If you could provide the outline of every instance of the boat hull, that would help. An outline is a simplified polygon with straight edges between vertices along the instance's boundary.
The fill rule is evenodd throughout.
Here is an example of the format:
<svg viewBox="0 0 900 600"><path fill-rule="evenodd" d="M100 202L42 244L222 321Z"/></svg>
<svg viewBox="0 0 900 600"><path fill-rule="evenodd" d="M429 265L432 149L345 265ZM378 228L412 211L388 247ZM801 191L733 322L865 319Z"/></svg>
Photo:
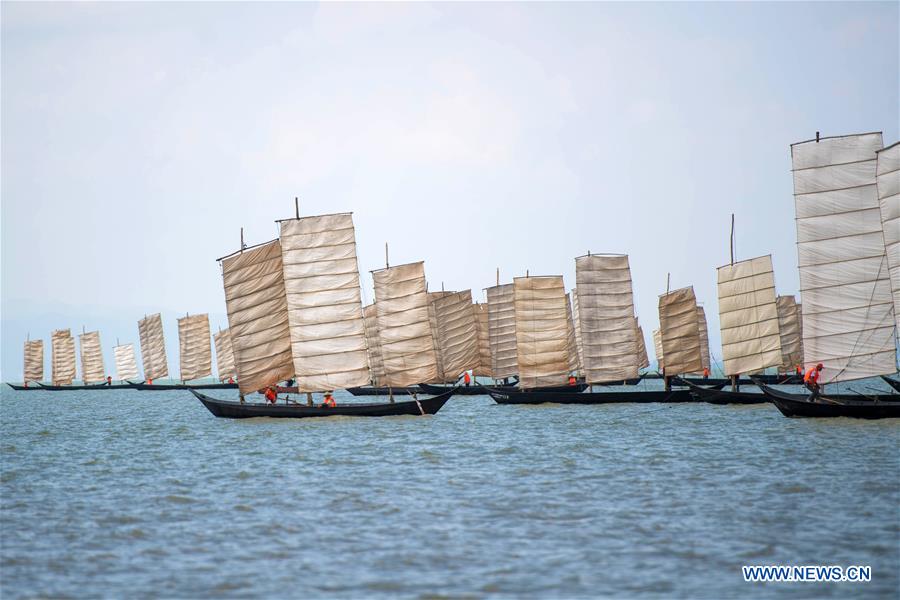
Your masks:
<svg viewBox="0 0 900 600"><path fill-rule="evenodd" d="M153 384L140 383L134 384L134 388L143 391L159 391L182 390L187 389L191 390L200 389L238 389L238 383L183 384Z"/></svg>
<svg viewBox="0 0 900 600"><path fill-rule="evenodd" d="M896 391L900 393L900 381L895 380L885 376L880 377Z"/></svg>
<svg viewBox="0 0 900 600"><path fill-rule="evenodd" d="M104 382L99 384L85 385L67 385L69 386L60 385L38 384L42 390L49 391L67 391L90 390L112 390L135 389L136 384L129 383L108 385Z"/></svg>
<svg viewBox="0 0 900 600"><path fill-rule="evenodd" d="M728 390L722 389L718 386L708 388L694 384L689 381L681 380L688 387L691 394L699 401L705 402L718 405L737 404L749 405L754 404L763 404L770 401L764 394L760 393L736 392ZM682 383L676 380L672 384Z"/></svg>
<svg viewBox="0 0 900 600"><path fill-rule="evenodd" d="M678 390L666 391L662 390L623 392L550 392L512 391L493 388L488 388L491 396L498 404L541 404L545 403L566 404L601 404L624 403L683 403L696 401L689 390Z"/></svg>
<svg viewBox="0 0 900 600"><path fill-rule="evenodd" d="M457 387L454 395L458 396L487 395L489 391L483 386L479 384L467 386L463 385ZM437 395L442 394L454 388L452 386L425 384L423 383L418 385L423 393ZM496 389L514 389L514 385L501 385Z"/></svg>
<svg viewBox="0 0 900 600"><path fill-rule="evenodd" d="M414 394L423 393L419 386L397 387L392 388L379 386L367 386L363 387L348 388L347 391L354 396L382 396L395 395Z"/></svg>
<svg viewBox="0 0 900 600"><path fill-rule="evenodd" d="M28 391L39 390L44 389L38 384L31 386L27 387L23 385L12 384L7 382L6 385L7 385L14 390L21 391Z"/></svg>
<svg viewBox="0 0 900 600"><path fill-rule="evenodd" d="M760 383L759 387L785 417L828 418L842 417L866 419L900 418L900 395L877 395L865 400L849 399L843 396L834 396L822 395L815 401L811 401L809 396L785 393Z"/></svg>

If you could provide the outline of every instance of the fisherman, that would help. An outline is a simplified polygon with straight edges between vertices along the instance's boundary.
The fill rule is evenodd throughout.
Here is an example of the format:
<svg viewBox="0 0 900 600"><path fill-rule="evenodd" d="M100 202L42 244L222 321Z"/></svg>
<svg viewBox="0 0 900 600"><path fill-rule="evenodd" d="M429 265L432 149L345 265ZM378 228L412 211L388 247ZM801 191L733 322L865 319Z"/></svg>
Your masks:
<svg viewBox="0 0 900 600"><path fill-rule="evenodd" d="M331 392L326 392L324 396L324 400L322 404L323 408L327 407L332 408L336 407L336 403L333 397Z"/></svg>
<svg viewBox="0 0 900 600"><path fill-rule="evenodd" d="M147 381L148 385L153 385L153 379L151 378L150 377Z"/></svg>
<svg viewBox="0 0 900 600"><path fill-rule="evenodd" d="M113 385L112 384L112 380L111 376L107 376L106 380L106 384L109 386Z"/></svg>
<svg viewBox="0 0 900 600"><path fill-rule="evenodd" d="M710 371L708 367L704 367L703 371L703 375L704 379L709 379L710 373Z"/></svg>
<svg viewBox="0 0 900 600"><path fill-rule="evenodd" d="M467 370L464 374L464 384L466 387L470 386L471 379L468 371Z"/></svg>
<svg viewBox="0 0 900 600"><path fill-rule="evenodd" d="M234 379L232 375L228 380L228 384L234 384Z"/></svg>
<svg viewBox="0 0 900 600"><path fill-rule="evenodd" d="M813 401L818 397L820 390L818 382L819 374L824 368L824 364L820 363L813 367L811 367L806 373L804 377L804 384L812 393Z"/></svg>
<svg viewBox="0 0 900 600"><path fill-rule="evenodd" d="M275 389L270 386L265 389L265 397L266 401L274 405L277 400L277 395Z"/></svg>
<svg viewBox="0 0 900 600"><path fill-rule="evenodd" d="M570 375L568 378L568 385L573 386L575 386L577 381L576 382L576 378L574 375Z"/></svg>

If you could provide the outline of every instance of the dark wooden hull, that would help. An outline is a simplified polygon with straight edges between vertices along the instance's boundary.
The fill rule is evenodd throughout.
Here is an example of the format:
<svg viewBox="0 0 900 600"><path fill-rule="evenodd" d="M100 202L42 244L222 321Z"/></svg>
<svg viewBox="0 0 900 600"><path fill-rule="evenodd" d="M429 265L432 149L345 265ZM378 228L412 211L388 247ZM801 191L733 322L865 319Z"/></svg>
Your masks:
<svg viewBox="0 0 900 600"><path fill-rule="evenodd" d="M767 397L772 401L782 414L788 417L801 417L824 418L844 417L866 419L900 418L900 396L894 394L871 396L858 396L865 399L848 399L845 394L841 396L829 395L821 395L815 401L811 401L811 395L791 394L780 391L760 383L759 386Z"/></svg>
<svg viewBox="0 0 900 600"><path fill-rule="evenodd" d="M304 404L282 404L244 403L214 399L190 388L190 390L213 415L224 418L251 418L258 417L281 418L304 418L342 416L365 417L379 417L409 415L417 416L436 414L456 391L452 390L438 396L391 403L339 404L335 407L308 406Z"/></svg>
<svg viewBox="0 0 900 600"><path fill-rule="evenodd" d="M689 381L684 381L690 392L697 400L717 405L738 404L761 404L769 402L768 398L762 393L736 392L728 390L722 389L709 388L693 384Z"/></svg>
<svg viewBox="0 0 900 600"><path fill-rule="evenodd" d="M12 384L7 382L6 386L7 385L14 390L21 391L28 391L39 390L43 389L39 384L35 383L35 385L29 386L27 387L23 385Z"/></svg>
<svg viewBox="0 0 900 600"><path fill-rule="evenodd" d="M680 403L696 401L689 390L684 389L668 391L663 390L623 392L552 392L512 391L493 388L488 388L491 396L498 404L540 404L545 403L568 404L600 404L623 403Z"/></svg>
<svg viewBox="0 0 900 600"><path fill-rule="evenodd" d="M455 394L457 396L488 395L487 389L481 384L467 386L463 385L457 386ZM437 395L442 394L452 389L454 386L425 384L423 383L418 385L423 393ZM514 385L500 385L496 389L515 389Z"/></svg>
<svg viewBox="0 0 900 600"><path fill-rule="evenodd" d="M895 390L900 393L900 381L895 380L891 378L884 376L880 377L887 383Z"/></svg>
<svg viewBox="0 0 900 600"><path fill-rule="evenodd" d="M423 393L419 386L414 386L391 388L379 386L370 386L351 388L346 390L354 396L389 396L392 392L394 396Z"/></svg>
<svg viewBox="0 0 900 600"><path fill-rule="evenodd" d="M134 385L135 389L143 391L165 391L176 390L221 389L238 389L238 383L220 383L198 384L153 384L139 383Z"/></svg>
<svg viewBox="0 0 900 600"><path fill-rule="evenodd" d="M614 386L629 385L627 386L637 385L643 378L643 376L638 376L638 377L615 382L595 383L594 386Z"/></svg>
<svg viewBox="0 0 900 600"><path fill-rule="evenodd" d="M66 391L89 390L112 390L135 389L135 384L128 383L108 385L104 382L99 384L79 385L61 385L39 384L41 390L50 391Z"/></svg>
<svg viewBox="0 0 900 600"><path fill-rule="evenodd" d="M763 375L761 376L755 376L751 379L745 378L738 378L738 385L755 385L753 380L757 380L768 385L802 385L802 377L794 375ZM683 381L697 385L704 386L727 385L731 385L731 380L727 378L678 377Z"/></svg>

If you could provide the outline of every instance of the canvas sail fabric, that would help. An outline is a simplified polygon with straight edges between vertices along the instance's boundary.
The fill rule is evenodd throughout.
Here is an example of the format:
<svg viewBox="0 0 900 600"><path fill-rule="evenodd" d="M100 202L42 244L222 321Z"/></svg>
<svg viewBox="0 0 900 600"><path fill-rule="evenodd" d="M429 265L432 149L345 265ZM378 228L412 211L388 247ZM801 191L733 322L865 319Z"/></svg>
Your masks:
<svg viewBox="0 0 900 600"><path fill-rule="evenodd" d="M280 226L285 286L296 382L299 392L328 391L366 385L371 379L363 316L359 273L357 260L354 224L350 212L281 221Z"/></svg>
<svg viewBox="0 0 900 600"><path fill-rule="evenodd" d="M562 276L546 276L542 277L520 277L514 279L514 296L517 360L519 375L519 384L523 389L564 384L568 374L568 349L566 295Z"/></svg>
<svg viewBox="0 0 900 600"><path fill-rule="evenodd" d="M781 338L782 362L782 370L792 371L795 367L803 365L802 348L802 338L800 324L800 306L796 303L795 296L777 296L776 301L779 323L779 330Z"/></svg>
<svg viewBox="0 0 900 600"><path fill-rule="evenodd" d="M283 276L282 254L280 242L276 240L232 255L222 260L223 280L228 318L240 394L258 390L293 377L293 362L291 354L291 341Z"/></svg>
<svg viewBox="0 0 900 600"><path fill-rule="evenodd" d="M803 351L808 364L824 364L820 382L846 381L896 372L893 302L881 212L876 183L876 152L883 146L880 132L836 137L799 143L791 145L802 307Z"/></svg>
<svg viewBox="0 0 900 600"><path fill-rule="evenodd" d="M708 326L705 314L705 309L698 305L697 310L698 323L700 342L701 358L701 362L704 370L710 369L710 358L708 332Z"/></svg>
<svg viewBox="0 0 900 600"><path fill-rule="evenodd" d="M215 347L218 377L221 382L236 377L235 363L232 342L229 329L225 329L214 334L213 337Z"/></svg>
<svg viewBox="0 0 900 600"><path fill-rule="evenodd" d="M385 372L383 384L392 387L402 387L424 382L436 381L438 377L434 343L429 315L429 306L423 261L383 269L373 272L376 300L377 320Z"/></svg>
<svg viewBox="0 0 900 600"><path fill-rule="evenodd" d="M723 358L725 374L730 376L761 371L768 367L781 365L783 360L781 347L774 278L771 256L767 255L723 266L718 269L718 296Z"/></svg>
<svg viewBox="0 0 900 600"><path fill-rule="evenodd" d="M477 303L472 305L473 312L475 316L478 338L479 359L478 364L474 372L474 376L479 376L493 378L491 349L490 342L490 331L488 307L487 304Z"/></svg>
<svg viewBox="0 0 900 600"><path fill-rule="evenodd" d="M23 382L43 380L44 368L44 349L43 340L27 340L24 345L24 375Z"/></svg>
<svg viewBox="0 0 900 600"><path fill-rule="evenodd" d="M580 373L582 369L580 364L572 310L570 301L570 297L567 293L566 298L567 324L567 341L568 369L570 373Z"/></svg>
<svg viewBox="0 0 900 600"><path fill-rule="evenodd" d="M650 366L650 363L646 347L642 328L637 317L634 317L635 332L638 348L638 365L639 369L644 369Z"/></svg>
<svg viewBox="0 0 900 600"><path fill-rule="evenodd" d="M463 372L475 369L479 363L479 352L477 326L472 306L471 290L465 290L444 295L432 302L437 321L438 329L437 343L442 356L444 373L448 381L455 381Z"/></svg>
<svg viewBox="0 0 900 600"><path fill-rule="evenodd" d="M702 360L700 346L699 326L696 311L697 303L693 288L685 287L659 296L660 335L662 351L664 356L666 375L671 376L702 371Z"/></svg>
<svg viewBox="0 0 900 600"><path fill-rule="evenodd" d="M498 380L514 376L518 374L516 325L514 296L514 284L504 284L486 288L486 293L488 304L489 328L493 377Z"/></svg>
<svg viewBox="0 0 900 600"><path fill-rule="evenodd" d="M437 378L433 381L424 383L444 383L453 378L452 375L445 373L443 354L439 342L439 336L437 314L434 305L435 301L452 293L452 292L441 291L439 292L427 292L429 321L435 345L434 349L436 362Z"/></svg>
<svg viewBox="0 0 900 600"><path fill-rule="evenodd" d="M70 385L76 376L76 362L75 341L69 329L62 330L54 330L51 335L52 367L52 381L54 385Z"/></svg>
<svg viewBox="0 0 900 600"><path fill-rule="evenodd" d="M895 323L896 327L900 331L900 141L877 152L876 177L886 254L891 282Z"/></svg>
<svg viewBox="0 0 900 600"><path fill-rule="evenodd" d="M212 361L209 323L207 314L199 314L197 315L189 315L178 319L179 342L180 352L180 376L183 381L194 380L212 375Z"/></svg>
<svg viewBox="0 0 900 600"><path fill-rule="evenodd" d="M636 377L638 373L638 349L635 334L632 283L627 255L589 255L576 258L576 275L585 380L589 383L597 383L623 380Z"/></svg>
<svg viewBox="0 0 900 600"><path fill-rule="evenodd" d="M116 367L116 378L121 381L135 379L139 377L133 343L114 346L114 355Z"/></svg>
<svg viewBox="0 0 900 600"><path fill-rule="evenodd" d="M663 359L663 353L661 337L659 329L652 332L654 341L655 353L658 365L658 368L661 372L665 367Z"/></svg>
<svg viewBox="0 0 900 600"><path fill-rule="evenodd" d="M377 322L377 312L375 304L371 304L364 307L363 311L368 349L367 347L371 376L371 382L375 385L379 385L384 377L384 367L380 339Z"/></svg>
<svg viewBox="0 0 900 600"><path fill-rule="evenodd" d="M86 383L103 381L106 379L106 375L99 332L95 331L84 333L79 335L79 341L82 369L82 380Z"/></svg>
<svg viewBox="0 0 900 600"><path fill-rule="evenodd" d="M144 379L151 380L169 377L161 315L157 313L146 317L138 321L140 343L143 365Z"/></svg>
<svg viewBox="0 0 900 600"><path fill-rule="evenodd" d="M579 306L577 288L573 288L571 292L572 304L573 321L576 349L578 354L579 374L583 376L583 367L584 363L583 352L583 342L581 332Z"/></svg>

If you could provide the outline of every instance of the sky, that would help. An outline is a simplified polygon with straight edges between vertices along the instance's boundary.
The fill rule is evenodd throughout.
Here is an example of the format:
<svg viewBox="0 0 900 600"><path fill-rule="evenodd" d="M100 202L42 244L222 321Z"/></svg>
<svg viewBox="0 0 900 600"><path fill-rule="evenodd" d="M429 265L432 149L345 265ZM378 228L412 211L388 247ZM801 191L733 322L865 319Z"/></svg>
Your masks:
<svg viewBox="0 0 900 600"><path fill-rule="evenodd" d="M19 382L25 336L45 339L45 374L49 379L51 329L100 330L109 372L116 340L138 344L137 320L148 313L163 313L171 372L177 373L177 316L207 312L213 329L228 327L218 258L238 249L241 227L249 245L277 237L276 219L293 216L295 196L304 215L353 211L365 303L373 301L371 270L383 267L385 242L393 264L423 260L431 289L472 289L475 300L484 300L482 288L523 275L563 275L568 289L574 286L574 258L587 252L629 254L637 310L651 357L658 299L670 275L672 289L692 285L707 312L713 358L721 358L715 268L729 262L730 214L736 218L736 260L772 253L778 294L799 293L789 144L822 136L883 130L885 146L897 140L900 126L900 3L357 3L1 3L0 9L0 378Z"/></svg>

